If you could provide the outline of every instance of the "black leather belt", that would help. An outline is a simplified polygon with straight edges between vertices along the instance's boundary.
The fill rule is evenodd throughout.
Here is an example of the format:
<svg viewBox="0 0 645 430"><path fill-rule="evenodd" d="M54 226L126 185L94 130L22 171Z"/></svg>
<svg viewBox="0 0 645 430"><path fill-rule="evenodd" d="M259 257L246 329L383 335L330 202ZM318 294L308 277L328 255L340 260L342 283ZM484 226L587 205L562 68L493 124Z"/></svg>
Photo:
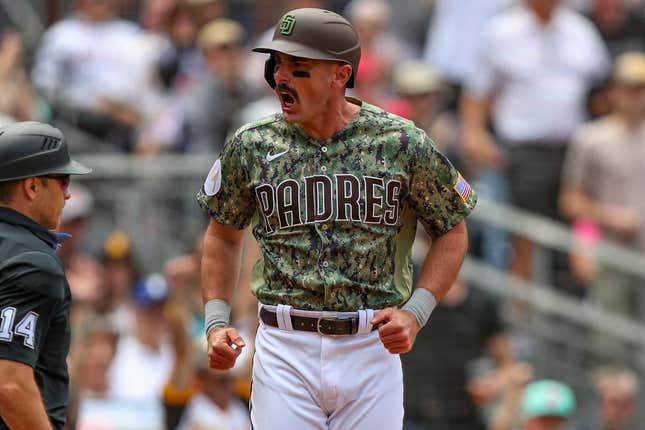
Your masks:
<svg viewBox="0 0 645 430"><path fill-rule="evenodd" d="M357 333L359 328L359 317L342 318L332 317L320 317L320 318L291 315L292 329L302 331L317 332L324 335L352 335ZM260 313L260 318L264 324L274 327L278 327L277 313L262 306ZM373 331L376 327L372 327Z"/></svg>

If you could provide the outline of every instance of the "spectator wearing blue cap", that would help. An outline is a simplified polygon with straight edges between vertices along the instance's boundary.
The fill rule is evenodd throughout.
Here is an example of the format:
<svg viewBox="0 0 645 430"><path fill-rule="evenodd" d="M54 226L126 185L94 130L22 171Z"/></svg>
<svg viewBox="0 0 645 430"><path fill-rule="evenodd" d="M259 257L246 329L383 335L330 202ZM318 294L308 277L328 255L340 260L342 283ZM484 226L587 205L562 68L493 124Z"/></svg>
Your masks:
<svg viewBox="0 0 645 430"><path fill-rule="evenodd" d="M155 272L136 283L131 296L131 302L134 318L133 331L124 333L119 340L115 357L109 372L111 395L135 403L142 408L148 408L150 418L162 420L160 394L170 374L174 357L170 343L170 338L164 312L165 305L170 293L169 285L163 275Z"/></svg>

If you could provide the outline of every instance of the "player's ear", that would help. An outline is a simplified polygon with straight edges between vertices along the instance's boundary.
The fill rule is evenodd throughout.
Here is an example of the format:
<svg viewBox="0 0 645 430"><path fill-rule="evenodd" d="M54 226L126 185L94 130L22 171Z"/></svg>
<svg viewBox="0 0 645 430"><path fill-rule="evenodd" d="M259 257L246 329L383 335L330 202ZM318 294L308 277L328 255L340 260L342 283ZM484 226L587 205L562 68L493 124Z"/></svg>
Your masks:
<svg viewBox="0 0 645 430"><path fill-rule="evenodd" d="M352 73L352 66L346 63L338 63L334 69L333 73L332 82L332 86L344 88L351 77Z"/></svg>

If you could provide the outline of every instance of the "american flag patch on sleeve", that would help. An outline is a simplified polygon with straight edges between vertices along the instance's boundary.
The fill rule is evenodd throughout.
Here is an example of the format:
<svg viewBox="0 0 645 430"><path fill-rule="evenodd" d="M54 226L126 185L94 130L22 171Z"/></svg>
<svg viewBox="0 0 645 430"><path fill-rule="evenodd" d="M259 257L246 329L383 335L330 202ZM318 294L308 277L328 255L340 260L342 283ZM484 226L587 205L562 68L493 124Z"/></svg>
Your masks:
<svg viewBox="0 0 645 430"><path fill-rule="evenodd" d="M472 188L464 178L459 173L458 176L457 181L453 187L456 192L457 192L464 202L467 202L472 195Z"/></svg>

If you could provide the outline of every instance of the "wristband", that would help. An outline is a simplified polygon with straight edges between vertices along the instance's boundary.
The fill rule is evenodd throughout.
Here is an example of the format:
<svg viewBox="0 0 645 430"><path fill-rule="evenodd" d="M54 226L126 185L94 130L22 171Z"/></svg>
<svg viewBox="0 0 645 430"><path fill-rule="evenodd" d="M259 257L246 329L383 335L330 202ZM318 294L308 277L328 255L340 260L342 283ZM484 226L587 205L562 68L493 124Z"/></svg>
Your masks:
<svg viewBox="0 0 645 430"><path fill-rule="evenodd" d="M225 301L221 299L212 299L205 303L205 327L207 340L210 333L214 328L227 326L230 325L230 318L231 306Z"/></svg>
<svg viewBox="0 0 645 430"><path fill-rule="evenodd" d="M437 303L433 294L425 288L416 288L407 302L403 305L402 309L411 312L415 317L420 327L424 327L428 320Z"/></svg>

